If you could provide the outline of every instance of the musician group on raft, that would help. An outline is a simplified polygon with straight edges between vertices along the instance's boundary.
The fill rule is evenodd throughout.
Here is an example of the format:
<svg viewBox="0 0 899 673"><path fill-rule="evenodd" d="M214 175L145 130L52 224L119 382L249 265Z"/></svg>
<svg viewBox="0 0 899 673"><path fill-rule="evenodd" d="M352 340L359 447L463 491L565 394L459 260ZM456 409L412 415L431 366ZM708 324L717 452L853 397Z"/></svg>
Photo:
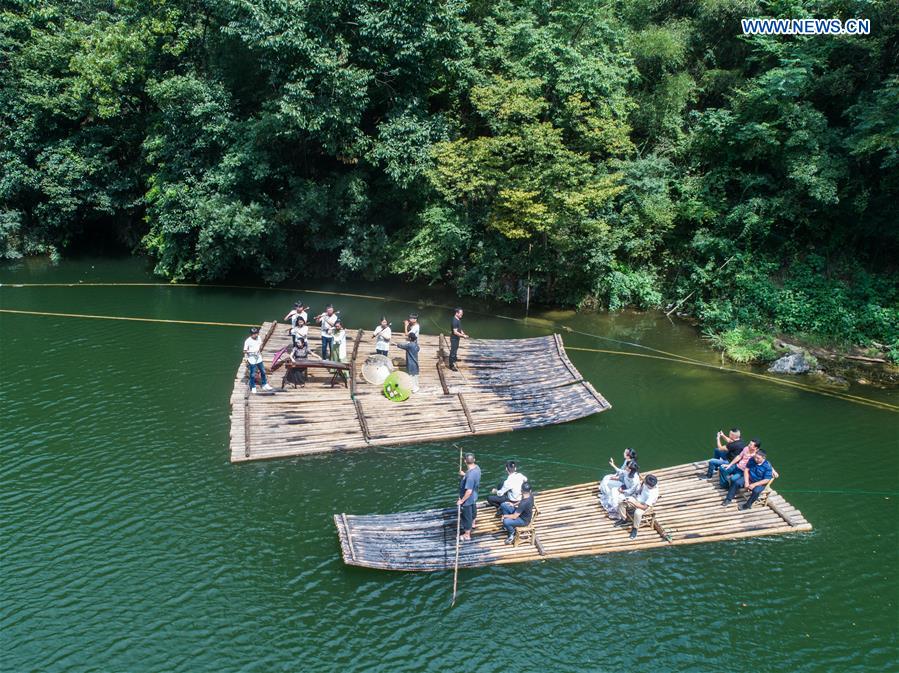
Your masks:
<svg viewBox="0 0 899 673"><path fill-rule="evenodd" d="M728 507L741 489L749 494L746 502L738 507L743 511L750 510L769 482L777 477L758 438L743 443L740 428L733 427L727 434L719 430L716 437L716 447L701 479L713 480L717 471L719 484L728 491L721 505ZM636 449L626 448L620 468L611 457L609 463L614 472L603 477L599 486L599 500L608 517L618 526L630 527L630 539L636 539L643 516L653 507L660 497L659 479L654 474L640 475ZM291 322L290 332L292 343L289 358L292 363L315 358L343 363L346 359L346 332L339 312L330 304L312 320L320 325L321 347L319 355L313 352L308 343L308 306L299 300L283 320ZM506 534L506 544L513 544L516 529L530 525L535 511L535 495L526 476L518 471L518 464L511 460L506 462L506 476L487 497L488 504L496 508ZM459 497L456 503L460 512L460 541L471 541L471 531L477 526L477 509L481 472L472 453L464 456L465 469L460 471ZM413 393L418 390L420 325L417 314L413 313L402 323L405 342L395 344L405 352L407 372L413 379ZM261 352L263 343L255 326L243 344L251 393L256 393L256 372L259 372L263 390L270 391ZM451 318L449 368L457 372L459 340L469 337L462 328L463 308L456 308ZM390 322L383 316L372 337L378 354L388 356L393 335ZM289 368L281 384L304 385L306 373L304 368Z"/></svg>
<svg viewBox="0 0 899 673"><path fill-rule="evenodd" d="M289 361L294 364L313 359L343 363L347 358L347 333L340 315L332 304L328 304L323 312L312 319L320 326L321 346L319 353L313 351L308 339L308 306L299 300L283 319L292 323L289 332L292 344L288 354ZM418 392L420 324L416 313L411 313L403 323L403 333L404 341L396 343L397 347L405 352L406 372L412 379L412 392ZM257 374L264 391L273 391L272 386L268 382L261 352L263 344L258 328L252 327L243 347L249 381L250 392L256 394ZM450 338L449 369L457 372L458 352L461 339L469 337L462 328L461 322L464 312L462 308L455 308L451 319ZM386 317L382 317L372 336L377 354L388 357L393 337L392 326ZM282 382L282 389L287 384L304 387L306 379L306 369L302 367L288 367Z"/></svg>

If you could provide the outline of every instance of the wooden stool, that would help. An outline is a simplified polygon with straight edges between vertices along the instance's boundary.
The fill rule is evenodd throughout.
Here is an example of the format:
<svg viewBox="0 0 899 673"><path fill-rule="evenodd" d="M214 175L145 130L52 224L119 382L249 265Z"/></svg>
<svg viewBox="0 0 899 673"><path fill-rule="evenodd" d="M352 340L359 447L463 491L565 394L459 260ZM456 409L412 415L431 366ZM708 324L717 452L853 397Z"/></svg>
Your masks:
<svg viewBox="0 0 899 673"><path fill-rule="evenodd" d="M654 527L655 517L654 505L643 510L642 517L640 522L641 526L645 526ZM627 518L633 521L634 512L636 508L629 504L625 507Z"/></svg>
<svg viewBox="0 0 899 673"><path fill-rule="evenodd" d="M535 546L536 542L535 524L539 511L536 504L533 509L530 523L525 526L515 527L514 532L513 547L517 547L520 543L525 542Z"/></svg>
<svg viewBox="0 0 899 673"><path fill-rule="evenodd" d="M775 479L779 477L779 474L773 470L772 477L765 486L763 490L755 502L763 506L767 505L769 495L770 495L772 485Z"/></svg>

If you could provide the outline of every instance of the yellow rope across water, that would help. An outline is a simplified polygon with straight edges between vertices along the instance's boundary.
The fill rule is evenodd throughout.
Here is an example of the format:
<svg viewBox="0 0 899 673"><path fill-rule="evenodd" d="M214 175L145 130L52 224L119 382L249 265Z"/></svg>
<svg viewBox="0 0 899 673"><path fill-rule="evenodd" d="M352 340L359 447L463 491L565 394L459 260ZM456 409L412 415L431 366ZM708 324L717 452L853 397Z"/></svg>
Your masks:
<svg viewBox="0 0 899 673"><path fill-rule="evenodd" d="M0 309L0 313L53 317L77 318L145 322L210 326L231 327L255 327L255 324L182 320L135 317L96 315L30 311L7 309Z"/></svg>
<svg viewBox="0 0 899 673"><path fill-rule="evenodd" d="M657 355L634 353L604 349L596 349L570 346L566 346L566 351L578 351L647 358L668 361L677 363L703 367L718 371L739 374L773 383L790 387L854 403L861 404L887 411L899 413L899 406L884 402L849 394L832 391L827 391L808 385L752 372L724 367L689 359L679 359Z"/></svg>
<svg viewBox="0 0 899 673"><path fill-rule="evenodd" d="M752 372L715 365L640 344L628 342L580 331L550 320L529 318L517 318L490 313L494 317L538 327L557 327L567 332L623 344L651 351L660 355L600 349L566 346L566 350L590 352L624 356L631 356L683 363L729 373L736 373L779 385L791 387L813 393L892 412L899 412L899 406L851 394L825 390L804 384ZM380 296L295 288L278 288L262 286L186 283L107 282L89 283L75 282L71 283L22 283L0 284L0 288L83 287L145 287L238 289L331 295L418 305L422 302ZM58 317L74 317L134 321L236 327L252 327L252 324L157 319L133 317L105 316L25 311L6 309L0 309L0 313L12 313ZM453 308L447 305L424 303L435 308Z"/></svg>

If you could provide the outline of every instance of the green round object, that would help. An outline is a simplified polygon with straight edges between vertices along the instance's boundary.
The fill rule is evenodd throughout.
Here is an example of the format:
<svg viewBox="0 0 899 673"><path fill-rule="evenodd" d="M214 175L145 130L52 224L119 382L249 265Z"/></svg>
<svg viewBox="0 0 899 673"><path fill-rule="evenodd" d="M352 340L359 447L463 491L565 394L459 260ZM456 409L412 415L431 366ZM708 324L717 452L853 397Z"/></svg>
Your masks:
<svg viewBox="0 0 899 673"><path fill-rule="evenodd" d="M411 384L411 379L405 372L395 371L388 376L383 385L383 391L385 396L390 400L396 402L401 402L406 400L412 395Z"/></svg>

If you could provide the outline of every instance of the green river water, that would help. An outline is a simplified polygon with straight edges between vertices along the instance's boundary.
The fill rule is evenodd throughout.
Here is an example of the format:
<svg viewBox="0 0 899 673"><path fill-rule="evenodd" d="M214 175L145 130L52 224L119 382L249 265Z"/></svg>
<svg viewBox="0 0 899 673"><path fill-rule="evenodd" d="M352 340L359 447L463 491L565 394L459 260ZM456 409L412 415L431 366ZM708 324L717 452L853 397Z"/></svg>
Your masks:
<svg viewBox="0 0 899 673"><path fill-rule="evenodd" d="M457 452L446 442L379 448L233 466L228 462L229 396L246 329L0 314L2 437L0 520L0 667L4 671L842 671L899 671L899 485L899 414L753 379L671 361L578 351L568 353L577 368L613 405L613 410L575 423L464 441L479 457L487 484L500 478L502 460L517 457L537 490L601 478L608 458L633 445L645 470L708 457L716 429L736 424L761 439L781 477L776 488L815 526L811 533L461 571L458 604L450 610L452 573L405 574L346 567L341 560L332 514L420 510L454 502ZM51 265L45 260L29 260L0 268L0 304L6 309L248 323L282 317L300 295L316 309L333 300L351 327L372 327L383 312L397 324L417 302L425 331L446 330L452 294L399 284L307 284L325 294L220 288L134 287L10 287L14 283L155 282L139 260L80 260ZM718 363L692 328L653 314L584 315L538 310L535 315L601 337L636 343ZM513 321L522 310L465 299L465 328L472 336L497 338L547 335L548 323ZM649 352L582 334L564 333L566 346ZM856 386L849 392L899 405L898 394ZM386 296L411 303L326 294L333 291Z"/></svg>

